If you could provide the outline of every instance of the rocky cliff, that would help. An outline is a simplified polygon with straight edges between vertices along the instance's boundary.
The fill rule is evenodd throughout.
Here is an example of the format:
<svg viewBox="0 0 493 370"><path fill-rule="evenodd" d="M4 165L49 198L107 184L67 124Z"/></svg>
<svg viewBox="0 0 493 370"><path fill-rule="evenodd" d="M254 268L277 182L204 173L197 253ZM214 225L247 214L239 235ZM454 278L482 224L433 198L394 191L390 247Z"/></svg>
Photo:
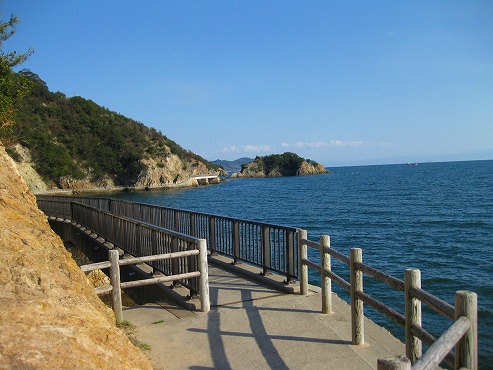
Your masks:
<svg viewBox="0 0 493 370"><path fill-rule="evenodd" d="M277 154L268 156L256 157L254 161L242 166L242 171L235 176L239 177L268 177L291 176L299 176L319 174L329 173L321 164L300 157L294 153L288 152L280 155Z"/></svg>
<svg viewBox="0 0 493 370"><path fill-rule="evenodd" d="M149 187L184 186L193 186L198 184L192 181L191 177L201 174L228 175L223 169L213 170L207 168L206 164L201 161L194 159L185 162L176 155L170 153L165 159L148 158L142 161L145 165L145 170L141 172L135 186Z"/></svg>
<svg viewBox="0 0 493 370"><path fill-rule="evenodd" d="M93 287L65 249L61 240L51 229L44 214L37 208L34 195L29 190L16 168L14 163L7 155L4 148L0 145L0 308L0 368L5 369L151 369L150 365L144 354L131 344L123 332L115 326L115 318L112 311L102 303L95 293Z"/></svg>

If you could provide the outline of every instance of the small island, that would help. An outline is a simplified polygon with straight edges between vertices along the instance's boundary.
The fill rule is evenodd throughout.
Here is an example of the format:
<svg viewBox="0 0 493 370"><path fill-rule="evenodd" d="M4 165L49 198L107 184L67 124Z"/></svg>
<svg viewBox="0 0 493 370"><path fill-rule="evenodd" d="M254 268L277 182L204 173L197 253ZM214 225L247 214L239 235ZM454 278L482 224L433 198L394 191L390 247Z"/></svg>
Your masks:
<svg viewBox="0 0 493 370"><path fill-rule="evenodd" d="M241 171L234 174L232 177L252 178L253 177L269 177L292 176L300 176L320 174L324 174L329 172L321 164L309 159L305 159L292 152L286 152L282 154L276 154L265 156L257 156L252 162L242 165Z"/></svg>

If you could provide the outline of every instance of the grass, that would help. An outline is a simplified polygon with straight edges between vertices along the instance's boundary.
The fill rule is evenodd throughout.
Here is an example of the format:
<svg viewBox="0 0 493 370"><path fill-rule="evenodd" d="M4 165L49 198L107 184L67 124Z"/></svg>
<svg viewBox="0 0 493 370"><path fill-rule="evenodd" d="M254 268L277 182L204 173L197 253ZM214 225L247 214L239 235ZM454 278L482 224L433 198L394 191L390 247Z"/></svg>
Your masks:
<svg viewBox="0 0 493 370"><path fill-rule="evenodd" d="M136 327L135 326L135 325L130 322L126 320L125 320L120 323L116 326L123 330L132 344L141 350L145 351L149 351L151 350L151 346L147 343L141 342L136 338L134 336Z"/></svg>

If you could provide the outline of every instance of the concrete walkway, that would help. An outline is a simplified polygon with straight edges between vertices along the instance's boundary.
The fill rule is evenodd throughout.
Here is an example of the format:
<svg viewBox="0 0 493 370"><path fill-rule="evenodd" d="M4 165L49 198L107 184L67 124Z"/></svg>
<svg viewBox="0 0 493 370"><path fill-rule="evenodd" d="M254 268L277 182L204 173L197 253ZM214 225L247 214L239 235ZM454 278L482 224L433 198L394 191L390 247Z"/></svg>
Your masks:
<svg viewBox="0 0 493 370"><path fill-rule="evenodd" d="M316 290L304 297L297 294L285 294L210 265L209 275L212 309L208 314L189 311L169 303L151 304L124 309L124 318L137 326L135 337L142 342L149 344L152 349L147 353L155 369L355 369L377 369L377 359L405 354L404 345L385 330L369 320L365 320L365 346L351 346L351 331L350 306L336 296L333 297L334 313L330 315L321 314L321 296Z"/></svg>

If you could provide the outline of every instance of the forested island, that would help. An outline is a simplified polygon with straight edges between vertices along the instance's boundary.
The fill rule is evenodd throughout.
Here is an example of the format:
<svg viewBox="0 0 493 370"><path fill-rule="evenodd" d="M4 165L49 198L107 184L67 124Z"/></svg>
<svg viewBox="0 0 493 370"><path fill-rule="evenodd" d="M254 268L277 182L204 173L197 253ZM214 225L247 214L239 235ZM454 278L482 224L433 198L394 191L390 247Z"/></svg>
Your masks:
<svg viewBox="0 0 493 370"><path fill-rule="evenodd" d="M240 172L235 174L235 177L268 177L291 176L299 176L319 174L324 174L329 172L321 164L309 159L305 159L292 152L286 152L282 154L274 154L266 156L257 156L251 163L243 164Z"/></svg>

